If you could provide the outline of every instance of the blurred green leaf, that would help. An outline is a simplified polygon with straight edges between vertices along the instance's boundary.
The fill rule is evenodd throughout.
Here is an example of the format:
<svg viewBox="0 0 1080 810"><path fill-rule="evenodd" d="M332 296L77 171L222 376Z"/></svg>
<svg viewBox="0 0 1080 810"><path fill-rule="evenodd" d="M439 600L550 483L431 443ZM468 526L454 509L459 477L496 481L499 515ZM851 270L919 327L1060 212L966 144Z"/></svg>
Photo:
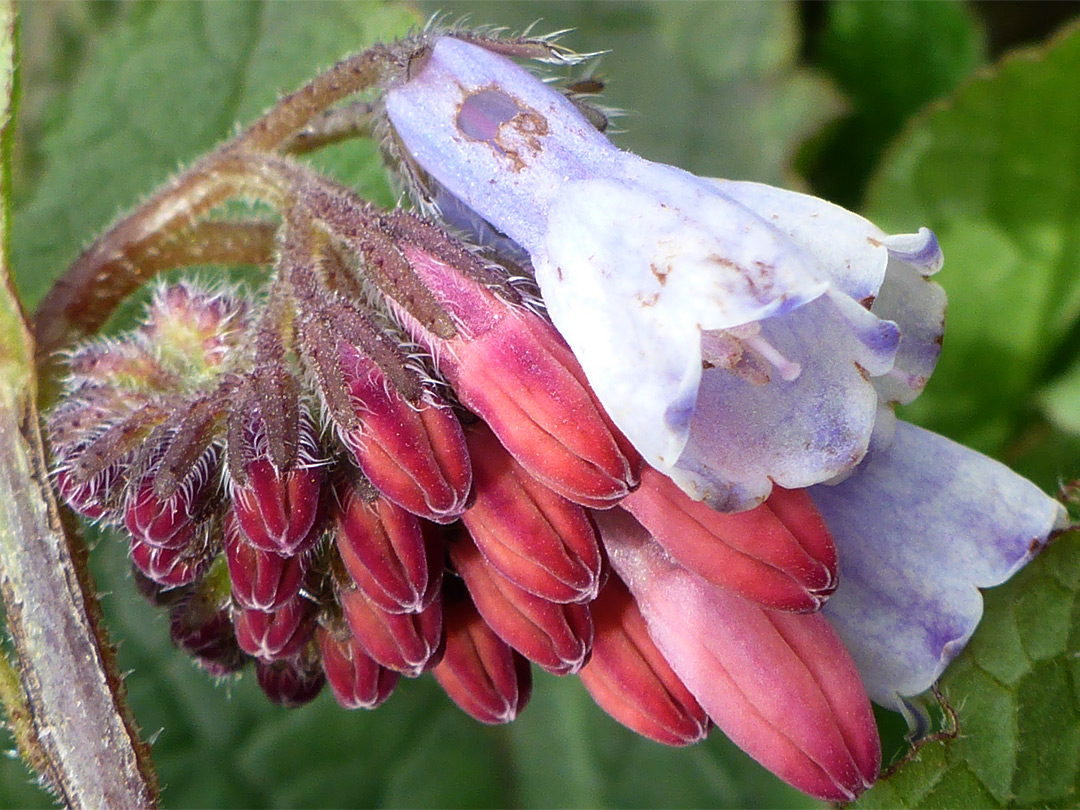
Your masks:
<svg viewBox="0 0 1080 810"><path fill-rule="evenodd" d="M378 40L403 35L418 19L402 5L325 3L315 7L297 3L207 3L129 5L122 20L96 41L64 106L67 116L52 121L43 134L39 152L43 167L32 197L14 213L12 264L25 304L31 309L87 242L127 206L131 206L177 170L228 136L236 123L249 120L323 67ZM332 150L312 161L376 200L393 200L372 143L357 142Z"/></svg>
<svg viewBox="0 0 1080 810"><path fill-rule="evenodd" d="M916 759L866 793L854 806L862 808L909 807L930 808L1075 807L1080 793L1080 535L1062 537L1010 582L986 594L986 616L968 648L949 668L940 686L959 715L959 737L922 746Z"/></svg>
<svg viewBox="0 0 1080 810"><path fill-rule="evenodd" d="M904 415L989 452L1007 455L1023 472L1051 487L1064 470L1079 464L1080 442L1034 419L1040 402L1065 430L1074 384L1067 375L1043 395L1038 392L1080 348L1075 338L1080 307L1080 187L1076 172L1080 158L1080 123L1061 99L1071 98L1080 66L1080 29L1074 28L1043 49L1014 55L914 121L890 151L870 188L870 216L888 230L908 230L925 223L938 233L947 261L940 279L951 298L942 362L924 396ZM971 645L947 671L942 686L959 715L960 735L955 740L923 746L917 758L863 797L862 807L986 807L1075 806L1080 772L1080 703L1076 662L1080 653L1080 537L1063 537L1013 581L986 594L986 614Z"/></svg>
<svg viewBox="0 0 1080 810"><path fill-rule="evenodd" d="M906 120L929 101L944 96L985 60L985 35L969 6L958 2L923 3L843 0L825 5L825 24L811 60L835 80L850 101L851 112L826 132L815 146L810 177L816 191L833 202L854 208L860 203L864 186L885 145L897 134Z"/></svg>
<svg viewBox="0 0 1080 810"><path fill-rule="evenodd" d="M943 356L930 387L906 413L923 424L988 452L1000 452L1030 418L1038 390L1079 347L1075 332L1080 305L1080 121L1071 103L1080 71L1080 36L1075 28L1043 50L1016 54L913 122L889 152L870 189L868 215L888 231L910 231L923 224L936 230L947 260L940 279L951 299Z"/></svg>
<svg viewBox="0 0 1080 810"><path fill-rule="evenodd" d="M795 3L719 2L459 2L448 5L429 0L423 4L431 12L449 9L452 19L469 13L469 22L494 24L521 30L540 19L536 32L573 28L563 42L583 52L610 51L600 58L596 76L612 80L601 98L605 104L628 111L626 117L614 119L615 143L652 160L675 164L698 174L792 185L800 182L789 167L800 143L838 115L842 108L841 97L823 75L800 66L797 60L801 35Z"/></svg>

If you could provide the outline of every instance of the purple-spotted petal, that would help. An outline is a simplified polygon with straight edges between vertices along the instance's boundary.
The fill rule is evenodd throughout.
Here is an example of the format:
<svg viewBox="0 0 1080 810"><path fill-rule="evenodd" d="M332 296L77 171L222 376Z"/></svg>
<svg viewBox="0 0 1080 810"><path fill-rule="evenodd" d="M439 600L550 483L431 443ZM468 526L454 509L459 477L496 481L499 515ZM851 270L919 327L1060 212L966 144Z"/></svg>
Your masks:
<svg viewBox="0 0 1080 810"><path fill-rule="evenodd" d="M1066 517L1063 507L1006 466L930 432L900 421L890 445L876 449L848 479L834 486L815 486L810 492L833 535L838 549L841 584L823 610L847 645L860 670L872 700L898 710L901 698L926 691L968 641L983 613L980 589L1003 583L1036 554L1053 530L1063 527Z"/></svg>

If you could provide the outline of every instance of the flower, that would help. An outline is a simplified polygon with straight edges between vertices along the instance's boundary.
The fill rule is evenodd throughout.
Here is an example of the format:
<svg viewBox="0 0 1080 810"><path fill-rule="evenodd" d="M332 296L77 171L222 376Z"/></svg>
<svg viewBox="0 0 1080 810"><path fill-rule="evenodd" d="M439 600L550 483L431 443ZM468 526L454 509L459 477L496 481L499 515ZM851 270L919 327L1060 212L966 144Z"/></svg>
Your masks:
<svg viewBox="0 0 1080 810"><path fill-rule="evenodd" d="M444 36L435 43L423 68L386 94L387 115L408 163L422 169L426 193L452 223L472 224L477 216L528 253L551 320L573 350L600 402L648 463L669 476L695 498L728 512L750 508L766 499L774 484L800 489L847 474L865 456L880 404L911 400L921 390L937 358L943 324L944 294L922 279L941 267L941 254L930 231L892 238L861 218L820 200L755 184L708 181L618 150L562 94L503 57L471 43Z"/></svg>
<svg viewBox="0 0 1080 810"><path fill-rule="evenodd" d="M996 462L894 419L890 405L916 397L934 367L940 344L945 297L927 278L942 262L931 232L891 238L857 216L816 199L755 184L703 180L617 151L560 94L482 46L536 55L545 43L455 39L435 33L369 53L389 77L385 100L399 163L443 219L496 249L483 254L419 215L379 210L295 163L245 147L210 156L270 187L281 216L271 278L262 297L179 284L158 289L141 328L72 351L64 398L48 420L58 488L68 504L88 518L127 529L137 587L155 606L169 609L172 641L215 677L253 667L267 697L289 707L313 700L326 683L343 708L375 708L388 699L400 678L430 672L451 699L481 723L509 723L529 702L532 663L558 675L577 674L601 707L634 731L669 745L690 745L716 724L778 775L816 797L849 801L876 779L881 756L869 697L896 709L930 685L969 638L982 612L977 589L1005 580L1066 523L1063 507Z"/></svg>

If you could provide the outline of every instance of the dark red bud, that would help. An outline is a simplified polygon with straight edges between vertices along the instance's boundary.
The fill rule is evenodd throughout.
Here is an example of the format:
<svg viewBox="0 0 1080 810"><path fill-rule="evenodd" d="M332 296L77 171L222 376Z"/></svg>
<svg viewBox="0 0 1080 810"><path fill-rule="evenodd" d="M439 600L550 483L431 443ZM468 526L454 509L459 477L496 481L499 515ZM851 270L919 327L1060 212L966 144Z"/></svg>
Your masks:
<svg viewBox="0 0 1080 810"><path fill-rule="evenodd" d="M444 641L441 598L437 598L419 614L389 613L378 608L359 589L340 589L338 596L347 624L357 640L371 657L384 666L413 678L437 664L442 655Z"/></svg>
<svg viewBox="0 0 1080 810"><path fill-rule="evenodd" d="M390 696L400 677L398 672L385 668L369 656L347 628L328 629L320 626L315 633L321 654L322 664L329 685L339 705L347 709L373 709L379 706Z"/></svg>
<svg viewBox="0 0 1080 810"><path fill-rule="evenodd" d="M281 608L299 594L307 568L304 556L283 557L275 553L262 550L248 542L241 531L234 513L230 511L224 518L224 542L233 598L240 607L259 611L272 612Z"/></svg>
<svg viewBox="0 0 1080 810"><path fill-rule="evenodd" d="M416 516L383 497L376 496L371 500L353 484L345 483L340 488L340 507L338 511L335 538L343 563L355 583L376 606L390 613L418 613L433 601L441 586L444 563L444 555L440 538L432 532L430 537L426 537Z"/></svg>
<svg viewBox="0 0 1080 810"><path fill-rule="evenodd" d="M448 599L444 604L444 620L446 624L446 650L442 660L433 670L434 677L447 694L461 709L480 722L487 724L500 724L512 722L525 707L531 694L532 680L530 664L495 634L482 618L466 595L462 594L460 599Z"/></svg>
<svg viewBox="0 0 1080 810"><path fill-rule="evenodd" d="M314 631L314 604L298 595L276 611L266 612L241 608L234 608L233 618L237 640L241 648L250 655L265 661L280 660L296 655L311 638Z"/></svg>
<svg viewBox="0 0 1080 810"><path fill-rule="evenodd" d="M316 664L304 662L294 659L266 662L259 660L255 662L257 682L266 696L274 703L287 708L296 708L312 701L321 691L325 683L325 677L320 667Z"/></svg>

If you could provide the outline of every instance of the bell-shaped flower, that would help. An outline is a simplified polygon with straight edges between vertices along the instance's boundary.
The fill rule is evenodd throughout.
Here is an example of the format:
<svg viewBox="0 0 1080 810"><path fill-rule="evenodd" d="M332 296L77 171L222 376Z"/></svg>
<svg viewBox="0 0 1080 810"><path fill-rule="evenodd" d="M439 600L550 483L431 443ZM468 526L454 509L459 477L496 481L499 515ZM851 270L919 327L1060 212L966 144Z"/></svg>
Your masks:
<svg viewBox="0 0 1080 810"><path fill-rule="evenodd" d="M890 237L862 218L820 200L755 184L715 182L617 150L561 93L504 57L475 44L443 36L407 81L386 93L386 110L402 157L446 219L467 228L478 218L521 248L531 261L551 319L575 353L602 405L644 458L695 498L728 512L749 508L766 499L774 483L791 490L847 475L866 453L881 401L905 401L917 394L937 359L944 308L944 294L923 279L940 268L941 256L932 233Z"/></svg>

